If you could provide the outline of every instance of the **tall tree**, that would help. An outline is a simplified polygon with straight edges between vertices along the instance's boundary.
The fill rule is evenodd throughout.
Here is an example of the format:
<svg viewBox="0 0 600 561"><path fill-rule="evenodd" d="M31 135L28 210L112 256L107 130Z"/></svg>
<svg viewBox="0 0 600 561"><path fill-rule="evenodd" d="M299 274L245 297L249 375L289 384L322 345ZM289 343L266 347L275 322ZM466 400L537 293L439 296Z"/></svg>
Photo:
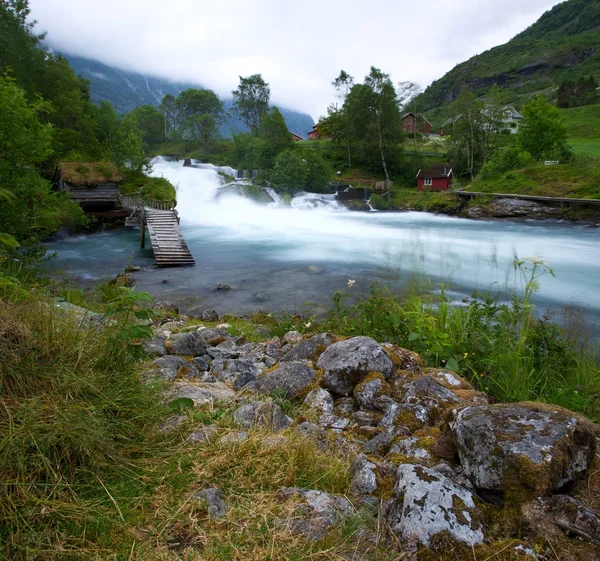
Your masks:
<svg viewBox="0 0 600 561"><path fill-rule="evenodd" d="M258 134L261 117L268 109L270 98L270 91L269 84L265 82L260 74L255 74L248 77L240 77L240 83L237 89L232 91L233 99L233 110L250 129L253 134Z"/></svg>
<svg viewBox="0 0 600 561"><path fill-rule="evenodd" d="M419 96L422 92L421 87L416 83L409 81L405 81L398 84L397 93L398 105L402 113L412 112L414 116L414 130L412 134L413 150L413 168L416 172L417 162L417 144L422 132L419 129Z"/></svg>
<svg viewBox="0 0 600 561"><path fill-rule="evenodd" d="M352 136L363 145L364 151L368 153L376 153L386 179L390 178L388 162L390 157L399 150L398 145L402 139L403 133L400 113L398 108L395 89L388 74L383 73L379 69L372 67L363 84L354 85L346 99L344 110L348 112L348 119L350 124Z"/></svg>
<svg viewBox="0 0 600 561"><path fill-rule="evenodd" d="M347 112L344 109L344 105L347 98L354 85L354 77L342 69L339 75L332 83L336 91L336 97L341 101L342 109L338 111L337 108L328 114L332 119L330 125L337 125L330 136L333 138L333 134L344 140L346 145L348 160L348 168L352 169L352 139L350 131L350 124Z"/></svg>
<svg viewBox="0 0 600 561"><path fill-rule="evenodd" d="M566 144L567 132L564 118L560 113L557 107L549 103L541 96L536 96L522 108L523 122L517 134L518 141L522 149L530 153L536 160L566 158L570 157L570 152Z"/></svg>
<svg viewBox="0 0 600 561"><path fill-rule="evenodd" d="M224 119L223 103L212 90L204 89L189 89L180 93L175 102L177 113L176 121L179 133L184 140L198 140L203 143L209 142L216 134L218 126Z"/></svg>
<svg viewBox="0 0 600 561"><path fill-rule="evenodd" d="M175 97L171 94L166 94L163 98L159 107L160 110L163 116L164 124L164 135L165 139L170 139L171 133L175 128L175 118L176 114Z"/></svg>

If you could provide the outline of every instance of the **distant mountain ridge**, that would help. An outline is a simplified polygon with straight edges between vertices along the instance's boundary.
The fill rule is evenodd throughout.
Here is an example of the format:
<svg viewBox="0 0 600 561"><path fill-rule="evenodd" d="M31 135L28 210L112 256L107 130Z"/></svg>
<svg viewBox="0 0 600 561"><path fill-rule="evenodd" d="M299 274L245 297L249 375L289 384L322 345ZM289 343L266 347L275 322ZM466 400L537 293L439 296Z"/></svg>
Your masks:
<svg viewBox="0 0 600 561"><path fill-rule="evenodd" d="M165 95L169 93L176 96L186 89L204 87L197 83L172 81L154 76L148 76L136 72L128 71L104 64L96 60L71 54L62 53L77 74L90 81L92 102L98 103L102 100L106 100L113 104L119 113L126 113L139 106L144 105L158 106ZM289 130L304 138L314 125L314 121L310 115L278 106L285 120ZM244 132L248 130L244 123L235 116L230 115L220 129L221 134L225 137L230 137L232 133ZM232 104L231 97L223 99L225 109L229 115Z"/></svg>
<svg viewBox="0 0 600 561"><path fill-rule="evenodd" d="M592 75L600 78L600 0L569 0L557 5L542 15L535 23L506 43L493 48L458 65L441 78L433 82L424 92L422 99L433 118L444 113L438 109L449 104L457 98L465 85L477 96L484 95L489 87L495 84L507 91L507 102L519 105L525 102L535 93L542 93L552 98L555 90L562 80Z"/></svg>

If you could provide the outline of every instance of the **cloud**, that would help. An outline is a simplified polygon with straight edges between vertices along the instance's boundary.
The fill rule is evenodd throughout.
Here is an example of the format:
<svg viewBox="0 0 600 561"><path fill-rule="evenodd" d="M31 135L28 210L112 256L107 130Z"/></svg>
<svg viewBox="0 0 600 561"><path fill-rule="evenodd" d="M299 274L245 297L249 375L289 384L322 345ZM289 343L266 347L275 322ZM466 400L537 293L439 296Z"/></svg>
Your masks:
<svg viewBox="0 0 600 561"><path fill-rule="evenodd" d="M390 73L395 82L407 80L416 82L424 87L459 63L509 39L532 23L558 0L455 0L430 0L419 3L396 0L305 0L299 4L277 0L222 0L218 2L203 0L84 0L30 0L32 17L38 20L37 30L48 31L48 41L56 49L97 59L104 63L148 74L200 83L227 97L237 85L240 77L260 72L270 84L273 102L309 113L316 119L334 99L331 83L342 68L361 81L372 65Z"/></svg>

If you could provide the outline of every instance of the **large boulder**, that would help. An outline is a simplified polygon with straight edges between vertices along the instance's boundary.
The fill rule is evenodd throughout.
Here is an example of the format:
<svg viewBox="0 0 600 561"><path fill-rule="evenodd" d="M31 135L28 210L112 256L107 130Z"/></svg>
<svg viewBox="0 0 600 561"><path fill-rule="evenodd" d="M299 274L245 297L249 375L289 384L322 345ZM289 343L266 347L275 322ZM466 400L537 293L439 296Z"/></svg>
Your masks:
<svg viewBox="0 0 600 561"><path fill-rule="evenodd" d="M183 358L178 356L163 356L154 360L153 362L158 368L158 376L166 381L173 381L178 376L182 376L195 375L199 374L198 369Z"/></svg>
<svg viewBox="0 0 600 561"><path fill-rule="evenodd" d="M320 356L317 363L317 367L324 370L324 385L336 394L346 396L351 394L355 385L359 383L371 372L380 372L386 379L392 374L393 366L391 359L376 341L368 337L359 336L332 344Z"/></svg>
<svg viewBox="0 0 600 561"><path fill-rule="evenodd" d="M258 377L259 369L253 361L246 359L236 359L226 360L218 359L213 361L211 368L210 373L221 381L231 385L236 389L240 389L252 382Z"/></svg>
<svg viewBox="0 0 600 561"><path fill-rule="evenodd" d="M286 362L278 364L279 366L263 375L250 384L249 388L263 393L270 394L275 392L279 392L284 396L290 398L296 397L311 384L315 377L315 373L313 369L302 363L298 362Z"/></svg>
<svg viewBox="0 0 600 561"><path fill-rule="evenodd" d="M468 407L458 412L451 428L464 473L477 488L501 491L520 489L528 494L543 495L561 487L574 479L588 468L595 454L596 432L594 425L586 419L560 407L534 403L520 403Z"/></svg>
<svg viewBox="0 0 600 561"><path fill-rule="evenodd" d="M191 399L194 403L194 407L200 407L204 405L212 405L216 402L230 402L234 400L236 396L235 392L223 384L217 382L200 384L193 384L181 382L175 382L165 393L164 403L169 403L181 398Z"/></svg>
<svg viewBox="0 0 600 561"><path fill-rule="evenodd" d="M468 490L458 486L439 472L423 466L405 464L398 467L395 495L387 514L387 521L394 532L410 548L416 548L420 544L429 546L432 538L438 534L450 535L454 540L470 545L475 545L484 541L482 514L475 503L473 494Z"/></svg>

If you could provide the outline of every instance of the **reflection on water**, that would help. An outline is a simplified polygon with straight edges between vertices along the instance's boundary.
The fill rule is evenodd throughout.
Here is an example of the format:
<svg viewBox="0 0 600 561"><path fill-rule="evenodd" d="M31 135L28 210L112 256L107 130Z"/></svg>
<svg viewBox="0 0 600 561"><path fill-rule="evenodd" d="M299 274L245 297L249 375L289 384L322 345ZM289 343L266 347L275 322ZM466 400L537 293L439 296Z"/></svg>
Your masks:
<svg viewBox="0 0 600 561"><path fill-rule="evenodd" d="M597 292L600 269L600 241L597 229L553 222L472 221L424 213L351 212L342 210L331 198L305 194L295 199L290 207L279 204L261 205L232 194L217 197L221 180L213 169L184 168L181 164L156 159L153 174L165 176L178 186L178 206L183 234L196 260L196 267L173 269L154 269L151 251L139 251L139 232L124 230L63 239L50 244L59 255L49 268L63 271L84 283L116 274L130 262L148 267L144 272L135 274L139 288L152 292L157 298L177 300L185 307L214 307L221 312L246 313L257 309L301 311L304 304L313 309L329 302L334 291L346 289L348 279L357 280L351 291L366 292L374 279L401 289L413 275L427 276L435 282L449 284L458 296L480 289L516 287L512 266L514 256L540 256L547 260L557 277L545 276L541 279L540 305L558 307L579 304L593 315L600 314L600 297ZM225 293L214 289L221 282L233 288Z"/></svg>

